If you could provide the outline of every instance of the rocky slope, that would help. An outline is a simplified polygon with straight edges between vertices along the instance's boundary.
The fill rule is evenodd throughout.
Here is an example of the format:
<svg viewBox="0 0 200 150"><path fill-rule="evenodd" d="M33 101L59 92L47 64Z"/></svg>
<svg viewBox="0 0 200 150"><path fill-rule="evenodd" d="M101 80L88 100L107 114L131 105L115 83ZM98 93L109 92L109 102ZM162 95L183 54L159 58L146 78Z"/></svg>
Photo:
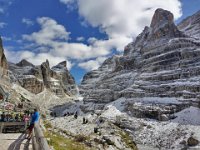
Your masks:
<svg viewBox="0 0 200 150"><path fill-rule="evenodd" d="M114 56L106 60L99 69L87 73L84 77L80 87L80 93L85 97L84 99L85 103L90 102L94 102L103 107L107 103L115 100L121 97L130 98L155 97L172 97L187 101L197 101L200 96L200 86L199 88L200 80L200 41L192 37L190 37L188 33L181 32L174 23L172 13L168 11L160 9L157 9L153 17L150 27L145 27L143 31L135 40L135 41L129 44L125 47L123 56ZM192 30L194 35L198 35L198 30ZM190 27L192 28L197 26L192 24ZM199 23L198 19L193 23Z"/></svg>
<svg viewBox="0 0 200 150"><path fill-rule="evenodd" d="M2 40L0 37L0 75L2 76L3 75L7 75L8 65L7 60L5 56L2 42Z"/></svg>
<svg viewBox="0 0 200 150"><path fill-rule="evenodd" d="M193 15L188 17L185 19L179 24L178 25L179 30L183 31L186 34L195 38L196 38L200 39L200 11L199 11Z"/></svg>
<svg viewBox="0 0 200 150"><path fill-rule="evenodd" d="M62 97L67 95L70 96L76 95L78 91L77 92L77 87L75 83L74 79L68 70L66 66L66 61L62 62L55 66L51 68L50 68L48 59L40 65L39 66L35 66L26 60L23 60L16 64L10 63L9 62L10 77L12 82L20 84L22 87L35 94L41 93L44 89L45 88L46 88L55 93L57 96Z"/></svg>

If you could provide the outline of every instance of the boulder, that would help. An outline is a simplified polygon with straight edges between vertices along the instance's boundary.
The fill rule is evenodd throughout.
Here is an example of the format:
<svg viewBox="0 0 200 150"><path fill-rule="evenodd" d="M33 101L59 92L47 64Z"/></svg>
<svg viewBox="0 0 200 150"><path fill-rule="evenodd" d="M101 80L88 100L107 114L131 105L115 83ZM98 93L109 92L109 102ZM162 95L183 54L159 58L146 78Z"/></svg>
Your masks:
<svg viewBox="0 0 200 150"><path fill-rule="evenodd" d="M199 144L199 141L193 137L189 137L187 141L188 146L195 146Z"/></svg>

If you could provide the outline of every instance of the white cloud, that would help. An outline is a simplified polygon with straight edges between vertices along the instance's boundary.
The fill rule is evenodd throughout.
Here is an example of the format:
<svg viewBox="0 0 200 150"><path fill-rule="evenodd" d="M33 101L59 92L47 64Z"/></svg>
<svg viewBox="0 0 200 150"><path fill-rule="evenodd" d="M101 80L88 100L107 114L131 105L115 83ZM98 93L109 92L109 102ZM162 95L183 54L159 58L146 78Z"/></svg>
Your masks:
<svg viewBox="0 0 200 150"><path fill-rule="evenodd" d="M179 0L138 0L140 1L132 0L77 0L73 0L77 2L77 7L79 14L84 20L81 24L87 24L93 27L99 27L100 31L106 33L109 39L105 40L99 40L93 37L89 38L88 40L90 47L94 48L99 51L104 50L109 53L112 49L116 49L118 51L122 52L125 46L129 43L142 31L144 27L149 25L152 17L154 13L157 8L162 8L171 11L174 15L176 20L178 18L182 15L181 8L181 4ZM88 70L96 67L93 66L98 66L99 62L97 59L93 60L79 64L79 66ZM68 5L73 4L72 3L64 3ZM93 55L94 56L98 57L95 52ZM102 55L98 54L101 56L106 56Z"/></svg>
<svg viewBox="0 0 200 150"><path fill-rule="evenodd" d="M25 59L34 64L35 65L40 65L41 63L46 61L46 59L48 59L50 64L50 66L54 66L61 62L62 61L66 60L66 58L64 57L56 57L52 55L49 53L41 53L37 54L33 52L26 50L22 50L17 52L15 51L9 51L6 47L5 50L5 54L9 61L14 62L14 63L18 62L23 59ZM72 68L73 64L69 61L67 61L67 66L69 70Z"/></svg>
<svg viewBox="0 0 200 150"><path fill-rule="evenodd" d="M2 22L0 22L0 28L4 28L7 24L8 23Z"/></svg>
<svg viewBox="0 0 200 150"><path fill-rule="evenodd" d="M110 50L112 49L112 42L114 42L115 41L106 42L99 40L95 40L92 44L88 45L81 43L69 43L68 39L70 39L69 35L71 33L67 31L64 26L61 25L51 18L46 17L42 17L37 19L38 24L42 27L39 31L34 32L29 35L22 35L24 42L26 41L30 42L26 45L24 47L25 50L17 51L18 52L10 51L6 50L6 54L8 58L12 58L11 62L17 62L21 60L22 59L26 59L36 65L40 64L47 59L49 59L49 62L53 64L50 65L55 65L60 62L64 60L66 60L75 59L77 63L85 60L88 59L93 59L97 57L101 57L110 54ZM72 63L68 62L68 67L72 67ZM100 62L99 58L98 60L97 58L98 62Z"/></svg>
<svg viewBox="0 0 200 150"><path fill-rule="evenodd" d="M27 24L25 25L30 26L34 25L34 22L31 20L27 18L22 18L22 23Z"/></svg>
<svg viewBox="0 0 200 150"><path fill-rule="evenodd" d="M68 4L72 3L74 0L60 0L61 3Z"/></svg>
<svg viewBox="0 0 200 150"><path fill-rule="evenodd" d="M85 40L85 38L81 36L82 37L78 37L75 39L79 42L81 42Z"/></svg>
<svg viewBox="0 0 200 150"><path fill-rule="evenodd" d="M35 32L30 35L23 35L23 39L25 40L32 41L36 42L36 44L41 45L48 45L52 42L50 41L64 40L68 40L70 32L67 32L64 26L60 25L54 20L48 17L40 17L42 18L37 18L37 22L40 24L41 28L41 30L37 32Z"/></svg>
<svg viewBox="0 0 200 150"><path fill-rule="evenodd" d="M99 27L100 31L106 33L109 39L105 40L97 39L93 37L88 39L89 44L87 45L83 43L69 43L70 36L70 32L66 30L64 26L60 24L51 18L45 17L38 18L37 21L41 27L40 30L29 35L23 35L23 39L31 42L31 44L35 43L39 52L35 53L26 53L24 52L20 54L20 57L30 56L29 60L36 61L35 59L41 60L46 58L60 60L65 59L69 60L74 59L78 62L78 66L83 68L87 70L96 69L105 59L111 53L113 49L122 52L125 46L132 41L132 38L136 37L142 30L144 26L149 25L154 12L157 8L161 8L166 9L172 12L177 20L182 14L181 11L181 4L179 0L142 0L138 1L134 0L69 0L61 0L59 1L67 5L72 5L76 1L77 3L77 8L80 16L83 18L84 22L93 27ZM85 60L90 60L86 62Z"/></svg>
<svg viewBox="0 0 200 150"><path fill-rule="evenodd" d="M46 17L41 17L43 18L38 18L37 21L41 26L41 30L40 30L29 35L23 35L23 39L37 44L37 46L41 47L43 51L47 51L53 55L59 57L64 57L73 59L77 59L81 60L98 57L100 56L104 56L109 54L112 47L111 42L105 43L104 41L96 40L93 44L89 45L88 45L81 43L69 43L68 41L70 32L67 31L64 26L63 26L59 24L54 20L50 18Z"/></svg>
<svg viewBox="0 0 200 150"><path fill-rule="evenodd" d="M179 0L142 0L138 1L134 0L100 0L102 1L96 0L78 0L78 5L79 13L85 20L86 21L94 27L100 27L100 29L106 33L111 38L121 36L130 37L138 35L146 25L149 25L154 12L157 8L161 8L166 9L172 12L177 20L182 14L181 11L181 4Z"/></svg>
<svg viewBox="0 0 200 150"><path fill-rule="evenodd" d="M97 69L107 58L108 57L99 57L94 60L90 60L86 62L79 63L78 66L88 71Z"/></svg>

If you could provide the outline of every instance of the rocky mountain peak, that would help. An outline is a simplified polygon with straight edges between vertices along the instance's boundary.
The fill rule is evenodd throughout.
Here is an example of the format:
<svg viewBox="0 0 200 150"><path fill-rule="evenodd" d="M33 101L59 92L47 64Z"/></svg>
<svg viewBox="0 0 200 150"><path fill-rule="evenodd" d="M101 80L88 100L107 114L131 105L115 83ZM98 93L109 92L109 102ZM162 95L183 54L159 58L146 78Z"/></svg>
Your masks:
<svg viewBox="0 0 200 150"><path fill-rule="evenodd" d="M60 65L64 67L67 67L67 62L65 61L60 62L58 65Z"/></svg>
<svg viewBox="0 0 200 150"><path fill-rule="evenodd" d="M33 67L34 67L34 65L25 59L23 59L18 63L16 64L17 66L22 67L28 66Z"/></svg>
<svg viewBox="0 0 200 150"><path fill-rule="evenodd" d="M199 41L186 35L178 29L173 20L173 15L171 12L161 9L157 9L153 17L150 27L145 27L141 34L136 37L135 41L127 45L124 50L124 55L113 59L109 58L97 69L86 74L80 87L80 92L84 97L84 102L96 102L104 104L122 97L128 98L143 97L184 97L185 99L194 98L198 98L198 94L200 97L200 89L198 89L195 82L198 82L200 73L199 71L200 65L199 61L200 56ZM192 31L196 32L198 27L198 14L195 18L196 25L189 29Z"/></svg>
<svg viewBox="0 0 200 150"><path fill-rule="evenodd" d="M1 36L0 38L0 75L7 75L8 65L7 60L5 56L3 46Z"/></svg>
<svg viewBox="0 0 200 150"><path fill-rule="evenodd" d="M148 40L150 41L154 40L153 41L158 39L158 40L162 39L166 39L180 37L185 37L185 35L180 31L178 29L174 22L174 18L173 14L169 11L165 10L159 8L159 9L156 10L154 14L151 22L150 27L151 28Z"/></svg>
<svg viewBox="0 0 200 150"><path fill-rule="evenodd" d="M42 67L49 68L50 64L49 66L49 62L47 58L46 61L41 64Z"/></svg>
<svg viewBox="0 0 200 150"><path fill-rule="evenodd" d="M186 37L186 36L183 32L179 31L177 27L174 22L174 18L172 13L166 10L160 9L160 8L156 10L154 14L149 28L147 25L142 32L136 37L135 41L126 46L124 52L124 56L130 56L128 55L134 56L135 59L140 59L141 55L139 54L144 53L150 49L151 49L156 45L163 45L163 44L168 42L170 39L179 38L183 37L182 38Z"/></svg>
<svg viewBox="0 0 200 150"><path fill-rule="evenodd" d="M153 28L158 28L166 24L174 24L174 17L172 13L170 11L164 10L160 8L156 10L153 16L150 27Z"/></svg>
<svg viewBox="0 0 200 150"><path fill-rule="evenodd" d="M77 87L75 81L73 77L68 70L66 66L67 66L67 62L65 61L61 62L57 65L51 68L50 69L49 61L47 60L40 65L36 66L35 66L26 60L21 60L18 64L14 64L10 63L9 65L9 69L11 73L9 74L11 77L13 82L19 83L22 87L33 93L37 94L42 92L45 88L56 94L57 96L62 97L66 95L71 96L76 95L78 92ZM31 67L26 67L28 66L33 66Z"/></svg>

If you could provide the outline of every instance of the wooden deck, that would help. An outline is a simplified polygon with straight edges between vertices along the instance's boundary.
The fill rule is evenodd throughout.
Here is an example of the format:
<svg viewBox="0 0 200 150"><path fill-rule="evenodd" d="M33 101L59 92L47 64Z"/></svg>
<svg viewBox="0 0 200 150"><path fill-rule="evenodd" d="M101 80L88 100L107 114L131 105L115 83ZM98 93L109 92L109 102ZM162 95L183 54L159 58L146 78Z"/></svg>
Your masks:
<svg viewBox="0 0 200 150"><path fill-rule="evenodd" d="M34 126L32 138L33 139L29 140L25 139L26 135L24 133L27 123L23 122L0 122L0 150L40 150L48 150L50 149L47 142L45 137L44 137L42 129L41 129L39 124L37 122ZM19 132L17 133L12 133L14 132ZM22 133L18 133L21 132L22 130Z"/></svg>
<svg viewBox="0 0 200 150"><path fill-rule="evenodd" d="M0 149L3 150L33 150L32 147L32 140L29 140L25 139L25 134L17 133L4 134L0 133Z"/></svg>

